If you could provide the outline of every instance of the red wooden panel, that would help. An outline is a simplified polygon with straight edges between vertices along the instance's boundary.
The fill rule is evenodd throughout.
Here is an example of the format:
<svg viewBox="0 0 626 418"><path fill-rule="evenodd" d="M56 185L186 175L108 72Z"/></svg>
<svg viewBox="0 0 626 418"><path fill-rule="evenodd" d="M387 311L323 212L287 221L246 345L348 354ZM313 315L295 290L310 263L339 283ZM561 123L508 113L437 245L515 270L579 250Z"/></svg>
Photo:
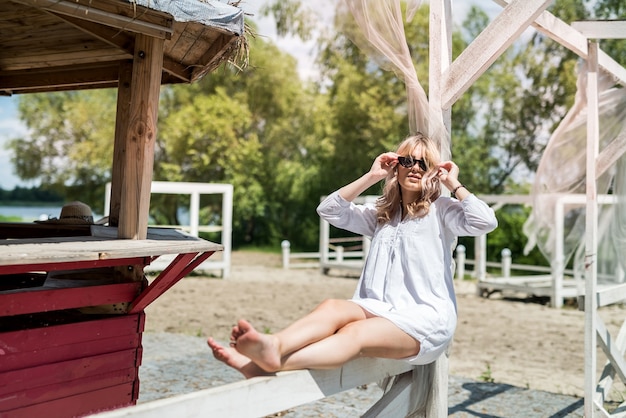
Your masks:
<svg viewBox="0 0 626 418"><path fill-rule="evenodd" d="M131 367L136 367L136 350L126 350L120 352L101 355L44 365L20 370L14 370L0 373L0 395L54 384L60 384L74 380L97 376L115 370L125 369Z"/></svg>
<svg viewBox="0 0 626 418"><path fill-rule="evenodd" d="M75 359L120 351L128 349L137 349L140 342L140 335L136 333L129 335L123 335L106 339L76 342L72 344L56 346L52 346L48 348L28 350L12 353L5 352L0 363L0 372L12 370L21 369Z"/></svg>
<svg viewBox="0 0 626 418"><path fill-rule="evenodd" d="M0 294L0 316L9 316L84 307L110 304L124 302L130 302L140 293L142 283L124 283L117 284L48 290L31 290L20 292L9 292Z"/></svg>
<svg viewBox="0 0 626 418"><path fill-rule="evenodd" d="M121 385L55 400L22 408L15 409L2 414L3 417L20 418L47 417L45 418L63 418L88 415L89 414L118 408L135 404L136 400L132 398L133 384L129 383Z"/></svg>
<svg viewBox="0 0 626 418"><path fill-rule="evenodd" d="M143 331L145 322L145 315L142 311L139 315L123 315L115 317L47 327L43 327L10 332L0 333L0 358L11 355L20 354L31 355L34 360L40 355L45 357L45 351L65 346L73 347L78 344L93 342L95 346L104 340L121 336L136 335ZM20 363L11 364L3 360L0 364L0 370L10 370L21 367ZM45 359L38 364L46 364Z"/></svg>
<svg viewBox="0 0 626 418"><path fill-rule="evenodd" d="M14 265L6 265L0 266L0 275L22 273L38 271L46 271L75 270L89 268L111 267L115 266L134 265L146 265L150 263L150 257L134 257L123 259L107 259L80 261L74 261L55 263L42 263L38 264L34 263Z"/></svg>
<svg viewBox="0 0 626 418"><path fill-rule="evenodd" d="M97 390L134 382L138 373L137 369L133 367L125 369L112 371L101 375L60 383L34 388L30 388L3 395L0 401L0 411L5 411L27 406L35 405L53 400L60 399Z"/></svg>

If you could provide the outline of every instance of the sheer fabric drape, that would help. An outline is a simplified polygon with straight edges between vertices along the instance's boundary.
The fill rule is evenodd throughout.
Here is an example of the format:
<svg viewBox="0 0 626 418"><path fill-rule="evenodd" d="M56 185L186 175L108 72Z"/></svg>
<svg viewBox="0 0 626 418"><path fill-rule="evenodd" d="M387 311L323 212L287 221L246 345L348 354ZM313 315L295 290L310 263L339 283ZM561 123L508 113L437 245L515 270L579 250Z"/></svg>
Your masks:
<svg viewBox="0 0 626 418"><path fill-rule="evenodd" d="M411 133L422 132L439 143L443 159L448 159L450 155L449 144L441 116L438 112L431 114L426 93L418 79L406 39L402 4L405 5L406 22L409 22L423 2L422 0L407 0L401 4L400 0L340 0L337 13L342 16L352 15L356 25L346 24L342 29L347 36L381 68L393 72L405 82L407 96L407 110L409 122L409 129Z"/></svg>
<svg viewBox="0 0 626 418"><path fill-rule="evenodd" d="M586 71L581 67L578 79L578 89L574 105L550 138L537 171L532 190L533 200L532 212L523 229L528 239L526 252L536 245L549 261L555 260L556 250L557 229L555 214L557 200L564 195L573 194L586 195L586 170L587 122ZM612 194L618 203L600 206L598 228L598 271L605 281L619 281L623 279L623 272L626 267L626 170L626 157L623 155L597 179L597 194ZM613 80L607 75L599 73L600 152L610 144L613 149L626 149L626 89L614 87ZM574 255L574 270L582 277L585 242L585 204L571 204L564 206L563 245L563 263L567 264Z"/></svg>

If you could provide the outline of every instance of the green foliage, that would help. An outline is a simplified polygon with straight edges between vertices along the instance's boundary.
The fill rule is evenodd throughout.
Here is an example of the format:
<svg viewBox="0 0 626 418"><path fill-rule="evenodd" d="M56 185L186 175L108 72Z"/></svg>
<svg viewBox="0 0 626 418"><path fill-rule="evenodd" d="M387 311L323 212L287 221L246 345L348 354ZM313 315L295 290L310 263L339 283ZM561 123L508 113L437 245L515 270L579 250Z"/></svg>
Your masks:
<svg viewBox="0 0 626 418"><path fill-rule="evenodd" d="M50 204L58 204L63 201L63 197L59 193L39 187L32 187L30 188L17 186L12 190L5 190L0 187L0 203L3 205L21 205L25 203Z"/></svg>
<svg viewBox="0 0 626 418"><path fill-rule="evenodd" d="M479 380L486 383L493 383L494 381L491 368L489 363L487 362L485 363L486 367L485 371L478 377Z"/></svg>
<svg viewBox="0 0 626 418"><path fill-rule="evenodd" d="M234 189L234 246L266 246L276 248L283 239L291 241L293 250L311 250L317 248L319 219L315 211L320 198L366 172L377 154L392 149L408 134L405 85L394 73L382 69L347 38L340 25L317 40L319 79L306 83L299 78L295 60L261 36L250 36L250 66L244 69L223 66L193 85L170 86L162 88L154 169L154 180L233 183ZM475 193L508 193L525 174L536 168L547 137L565 113L574 98L577 58L546 36L536 34L527 42L516 42L462 95L452 108L452 158L460 166L463 182ZM22 179L38 181L61 194L64 200L79 199L95 207L102 207L105 183L110 180L116 101L114 89L20 96L19 113L30 134L10 142L15 170ZM503 247L511 248L515 262L545 263L540 254L521 255L525 240L520 231L528 212L528 208L508 207L498 211L500 226L488 239L490 257L499 258ZM307 38L318 28L308 3L297 0L270 1L261 13L276 18L279 33ZM428 92L428 8L423 6L404 29L418 77ZM474 6L462 26L453 32L452 54L457 57L490 21L486 14ZM151 216L159 224L178 224L177 208L188 205L188 197L154 195ZM556 0L549 10L568 22L587 16L581 0ZM218 224L221 201L214 197L202 197L201 223ZM594 14L606 17L624 17L623 2L600 0L595 3ZM603 49L618 53L617 60L626 63L624 44L603 42ZM379 194L379 185L365 193ZM338 15L335 24L345 22L344 16Z"/></svg>
<svg viewBox="0 0 626 418"><path fill-rule="evenodd" d="M101 90L24 95L19 97L18 108L22 121L27 125L30 131L29 136L11 140L8 145L13 152L11 160L17 175L23 180L38 180L48 188L56 191L64 196L66 200L80 200L94 207L103 207L104 186L110 178L112 139L114 135L116 100L116 92L110 88Z"/></svg>

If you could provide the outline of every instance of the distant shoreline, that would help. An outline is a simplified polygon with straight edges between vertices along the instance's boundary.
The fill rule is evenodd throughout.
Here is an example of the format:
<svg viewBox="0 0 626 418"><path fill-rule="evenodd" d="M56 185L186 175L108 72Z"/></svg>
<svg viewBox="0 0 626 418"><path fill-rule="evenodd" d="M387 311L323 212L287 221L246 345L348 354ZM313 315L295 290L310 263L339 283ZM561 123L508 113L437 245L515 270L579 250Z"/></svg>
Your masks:
<svg viewBox="0 0 626 418"><path fill-rule="evenodd" d="M52 202L30 201L0 201L0 207L4 206L9 207L42 207L40 208L47 207L59 207L63 206L64 202L62 201Z"/></svg>

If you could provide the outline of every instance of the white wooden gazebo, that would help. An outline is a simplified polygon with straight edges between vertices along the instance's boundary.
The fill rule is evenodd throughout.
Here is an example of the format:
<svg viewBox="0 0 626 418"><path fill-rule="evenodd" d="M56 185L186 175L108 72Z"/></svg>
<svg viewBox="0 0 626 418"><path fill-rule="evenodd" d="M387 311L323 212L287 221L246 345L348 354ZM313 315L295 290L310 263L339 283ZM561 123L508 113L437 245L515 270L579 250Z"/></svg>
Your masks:
<svg viewBox="0 0 626 418"><path fill-rule="evenodd" d="M603 406L604 395L615 374L626 383L626 364L624 360L623 349L626 330L623 326L615 342L596 313L601 304L615 303L626 298L626 286L611 290L611 298L601 297L597 288L597 269L596 260L598 220L598 207L596 183L597 176L624 154L626 150L611 144L600 153L599 146L598 100L597 73L599 69L612 75L619 84L626 86L626 70L600 49L592 39L615 38L626 38L626 22L610 21L577 22L572 25L567 24L545 10L553 2L549 0L493 0L505 8L489 25L461 54L455 61L451 62L451 0L430 1L431 10L430 29L430 105L433 112L442 111L446 125L450 127L450 108L467 89L524 30L531 26L569 49L588 62L588 101L586 209L585 302L585 417L590 418L596 416L610 416ZM598 341L609 361L601 382L596 385L597 373L596 366Z"/></svg>

